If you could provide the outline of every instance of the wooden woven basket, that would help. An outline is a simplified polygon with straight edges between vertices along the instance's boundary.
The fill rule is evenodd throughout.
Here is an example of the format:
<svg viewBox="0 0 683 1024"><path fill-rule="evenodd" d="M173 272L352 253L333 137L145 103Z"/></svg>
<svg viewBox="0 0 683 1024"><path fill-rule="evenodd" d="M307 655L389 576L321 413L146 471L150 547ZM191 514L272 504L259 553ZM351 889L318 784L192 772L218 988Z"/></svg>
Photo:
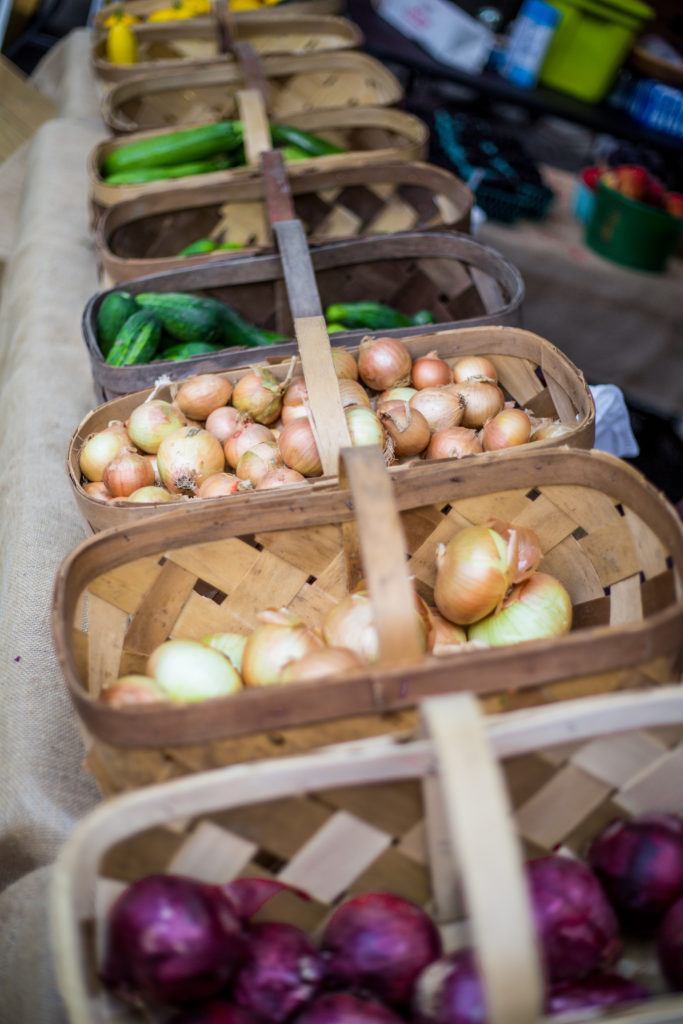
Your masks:
<svg viewBox="0 0 683 1024"><path fill-rule="evenodd" d="M57 577L53 610L53 630L57 654L75 707L93 740L88 763L107 793L218 765L303 750L412 724L415 704L426 695L464 690L491 696L487 705L494 710L661 682L679 677L683 650L683 525L672 506L632 468L607 454L565 449L476 458L469 465L427 464L418 472L384 473L378 448L351 448L342 452L352 484L326 490L292 488L289 493L255 492L250 502L231 506L229 513L207 502L99 534L81 544L64 561ZM312 627L355 585L361 573L354 532L347 525L355 516L380 644L380 662L347 676L312 684L247 689L229 697L186 705L114 709L97 700L101 688L123 674L143 670L148 654L169 636L196 639L219 631L249 632L262 608L286 605ZM485 522L492 516L535 529L543 546L542 568L563 581L574 605L574 627L567 636L497 648L465 650L441 659L418 655L409 571L420 594L432 604L435 548L467 524ZM401 550L410 552L407 571Z"/></svg>
<svg viewBox="0 0 683 1024"><path fill-rule="evenodd" d="M408 232L323 244L311 251L312 261L323 305L371 298L411 314L422 308L431 309L441 329L488 324L518 325L524 290L520 274L505 258L463 234L436 231L429 233ZM224 300L246 319L260 327L293 337L293 320L288 301L280 256L272 255L230 257L196 269L170 271L125 283L131 294L150 291L191 292ZM84 309L82 325L98 399L104 400L149 387L163 374L176 378L198 372L243 366L255 358L273 360L296 353L295 342L280 343L258 351L234 347L210 357L196 355L180 363L166 361L115 368L104 363L97 341L96 326L98 309L108 291L93 296ZM333 345L351 345L360 341L366 330L333 334ZM409 336L417 333L416 327L382 331L390 335Z"/></svg>
<svg viewBox="0 0 683 1024"><path fill-rule="evenodd" d="M595 410L591 394L581 373L562 352L537 335L514 327L477 327L459 329L403 339L414 359L435 350L451 364L466 354L479 354L489 356L497 366L500 381L507 395L523 407L574 425L569 432L553 439L533 442L534 451L564 446L590 448L594 442ZM89 496L81 484L79 457L85 440L114 420L125 421L133 410L151 395L150 389L111 400L87 415L72 436L68 449L67 468L76 503L85 522L95 531L147 518L163 510L159 506L130 503L108 504ZM323 409L329 417L332 413L331 390L336 388L336 381L327 381L319 362L308 363L298 358L293 372L303 373L307 380L311 405ZM269 367L279 380L292 370L291 357ZM337 480L328 477L311 479L306 486L319 488ZM155 388L155 397L171 399L172 385ZM229 380L237 380L249 370L244 368L222 372ZM250 500L251 494L209 500L221 503ZM506 451L492 453L492 459L508 457ZM412 472L419 472L421 465L418 460L412 467ZM358 345L354 344L347 349L357 356Z"/></svg>
<svg viewBox="0 0 683 1024"><path fill-rule="evenodd" d="M92 65L97 76L107 82L120 82L143 75L167 72L191 72L202 67L235 63L235 57L230 53L222 53L214 19L209 18L190 18L174 21L131 25L138 43L139 59L135 64L114 64L106 58L106 38L97 39L92 49ZM236 40L250 43L258 54L299 56L314 52L340 51L361 46L363 42L362 32L355 24L343 18L317 15L294 15L273 12L270 18L245 14L240 20L232 22Z"/></svg>
<svg viewBox="0 0 683 1024"><path fill-rule="evenodd" d="M236 93L245 86L243 72L237 65L225 65L135 77L112 88L102 102L102 117L113 132L124 133L227 119L237 116ZM397 79L378 61L365 54L350 52L263 58L261 64L266 82L269 105L273 118L283 120L305 111L338 109L348 106L389 106L402 100L403 92Z"/></svg>
<svg viewBox="0 0 683 1024"><path fill-rule="evenodd" d="M272 244L272 234L264 203L262 175L256 171L249 178L206 187L198 182L190 189L174 189L118 204L106 210L97 227L96 243L107 286L157 272L203 265L226 256L225 251L178 258L177 253L198 238L210 237L222 243L234 242L244 247L233 255L255 252ZM446 227L467 232L474 197L461 180L443 169L420 163L405 162L373 164L326 171L311 170L295 174L290 181L296 215L300 218L312 244L336 239L407 230L423 230Z"/></svg>
<svg viewBox="0 0 683 1024"><path fill-rule="evenodd" d="M341 899L365 891L389 890L424 906L438 922L446 951L474 945L483 979L490 1024L543 1024L541 971L521 868L523 857L546 854L559 842L584 855L587 842L609 819L652 811L683 812L680 741L683 734L683 696L678 686L654 692L611 696L485 718L468 695L426 700L421 710L427 738L401 743L367 740L300 757L225 768L131 794L98 807L77 828L57 859L51 891L51 932L58 982L72 1024L160 1020L153 1013L141 1018L106 993L97 978L106 912L126 884L152 873L169 872L221 884L238 877L276 878L310 892L310 903L280 893L256 918L288 921L317 935ZM679 1024L683 1017L683 995L659 994L650 1001L611 1012L596 1010L563 1016L561 1021L621 1024ZM656 994L663 985L654 970L652 949L626 946L625 967Z"/></svg>
<svg viewBox="0 0 683 1024"><path fill-rule="evenodd" d="M343 0L289 0L286 4L266 7L262 10L257 10L246 12L235 12L231 15L238 23L245 17L254 17L269 18L271 14L305 15L339 15L343 13L345 5ZM140 18L143 22L152 12L168 7L168 0L125 0L125 2L116 2L115 7L122 10L124 14L130 14ZM105 5L97 11L92 20L93 25L98 29L102 29L111 12L111 6Z"/></svg>

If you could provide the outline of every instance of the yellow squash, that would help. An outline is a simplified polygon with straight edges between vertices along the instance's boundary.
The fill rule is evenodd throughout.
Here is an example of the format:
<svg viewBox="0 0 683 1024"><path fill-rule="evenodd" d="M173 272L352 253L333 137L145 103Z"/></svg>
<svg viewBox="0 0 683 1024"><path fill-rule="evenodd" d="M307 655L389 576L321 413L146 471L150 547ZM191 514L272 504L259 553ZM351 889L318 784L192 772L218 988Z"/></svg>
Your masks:
<svg viewBox="0 0 683 1024"><path fill-rule="evenodd" d="M104 23L105 28L109 29L118 24L130 25L138 23L140 19L134 15L129 13L125 13L122 8L117 8L106 20Z"/></svg>
<svg viewBox="0 0 683 1024"><path fill-rule="evenodd" d="M120 65L128 65L138 63L138 44L136 35L130 26L119 21L109 29L106 40L106 53L107 59L110 63Z"/></svg>

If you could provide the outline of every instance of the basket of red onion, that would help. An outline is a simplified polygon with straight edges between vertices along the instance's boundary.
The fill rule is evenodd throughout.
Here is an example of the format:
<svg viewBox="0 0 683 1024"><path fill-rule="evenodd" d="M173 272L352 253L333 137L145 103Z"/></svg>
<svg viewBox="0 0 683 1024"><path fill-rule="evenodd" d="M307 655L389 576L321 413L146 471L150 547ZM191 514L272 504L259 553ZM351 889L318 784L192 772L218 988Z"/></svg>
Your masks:
<svg viewBox="0 0 683 1024"><path fill-rule="evenodd" d="M350 348L331 348L332 360L327 369L316 346L312 346L312 362L291 359L217 374L205 374L112 400L88 415L73 434L68 455L69 477L80 512L94 530L137 520L171 507L170 501L194 498L229 497L231 507L260 490L294 483L323 486L330 482L321 460L319 427L335 428L334 401L342 403L345 418L337 445L380 444L389 464L418 471L424 461L456 459L533 443L535 449L563 446L590 447L594 436L594 402L581 373L564 354L539 336L515 327L477 327L406 338L368 337Z"/></svg>
<svg viewBox="0 0 683 1024"><path fill-rule="evenodd" d="M422 703L423 738L406 742L374 738L292 758L232 766L143 790L101 805L81 823L56 860L51 896L53 950L59 987L72 1024L96 1024L116 1020L196 1024L535 1024L550 1021L607 1021L617 1024L673 1024L683 1019L683 793L680 768L683 693L673 686L645 692L614 695L486 717L470 695L433 698Z"/></svg>
<svg viewBox="0 0 683 1024"><path fill-rule="evenodd" d="M683 654L683 525L674 508L630 466L607 454L567 448L481 454L465 472L459 463L426 462L418 472L388 472L376 445L343 449L346 473L337 486L267 491L231 506L202 501L90 537L66 557L57 576L53 608L53 631L57 653L74 705L92 738L87 764L107 793L214 766L309 749L328 743L414 727L416 702L428 695L466 689L484 696L492 710L668 681L679 676Z"/></svg>

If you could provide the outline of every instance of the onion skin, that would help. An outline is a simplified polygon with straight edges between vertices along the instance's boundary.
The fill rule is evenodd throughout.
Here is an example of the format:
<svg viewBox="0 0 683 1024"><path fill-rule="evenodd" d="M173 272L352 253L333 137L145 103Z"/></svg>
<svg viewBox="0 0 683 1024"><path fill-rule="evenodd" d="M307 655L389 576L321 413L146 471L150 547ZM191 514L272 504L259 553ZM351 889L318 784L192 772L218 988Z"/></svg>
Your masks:
<svg viewBox="0 0 683 1024"><path fill-rule="evenodd" d="M287 424L279 435L277 443L283 460L286 466L299 472L304 476L322 476L322 465L313 432L308 419L295 419Z"/></svg>
<svg viewBox="0 0 683 1024"><path fill-rule="evenodd" d="M348 380L339 380L339 389L342 405L346 409L357 405L371 409L371 404L370 398L367 392L359 382Z"/></svg>
<svg viewBox="0 0 683 1024"><path fill-rule="evenodd" d="M483 428L482 443L485 451L496 451L518 446L529 441L531 432L531 425L528 415L521 409L504 409L485 424Z"/></svg>
<svg viewBox="0 0 683 1024"><path fill-rule="evenodd" d="M363 659L353 651L348 648L341 648L326 646L319 650L312 651L298 660L289 662L282 670L280 676L280 682L286 683L314 681L319 679L337 676L363 667L365 663Z"/></svg>
<svg viewBox="0 0 683 1024"><path fill-rule="evenodd" d="M343 348L332 347L331 352L332 358L336 375L338 379L343 379L358 380L358 366L356 360L352 354Z"/></svg>
<svg viewBox="0 0 683 1024"><path fill-rule="evenodd" d="M271 372L262 368L242 377L235 386L232 396L232 405L241 412L249 415L257 422L267 426L278 419L282 406L282 394L280 384Z"/></svg>
<svg viewBox="0 0 683 1024"><path fill-rule="evenodd" d="M650 998L651 993L640 984L614 973L605 972L592 975L582 981L561 983L552 987L546 1005L546 1012L553 1015L594 1007L602 1007L621 1006Z"/></svg>
<svg viewBox="0 0 683 1024"><path fill-rule="evenodd" d="M281 423L283 427L293 420L300 418L309 418L309 407L304 405L291 405L289 406L283 406L281 417ZM271 429L275 432L277 429L276 425L271 425Z"/></svg>
<svg viewBox="0 0 683 1024"><path fill-rule="evenodd" d="M527 862L525 869L536 930L542 949L548 980L552 983L579 979L610 966L617 960L621 950L621 944L616 916L594 874L584 864L564 856L552 855Z"/></svg>
<svg viewBox="0 0 683 1024"><path fill-rule="evenodd" d="M274 441L274 435L270 429L264 425L256 423L248 417L243 417L242 423L238 428L224 443L224 455L231 468L235 469L242 455L257 444L263 441Z"/></svg>
<svg viewBox="0 0 683 1024"><path fill-rule="evenodd" d="M232 406L225 406L217 409L210 413L206 420L205 429L214 435L223 446L226 440L234 434L245 421L245 416Z"/></svg>
<svg viewBox="0 0 683 1024"><path fill-rule="evenodd" d="M671 904L683 895L683 818L672 814L645 814L631 820L618 819L612 822L594 839L589 848L587 858L589 865L596 874L615 908L626 915L652 919L662 916Z"/></svg>
<svg viewBox="0 0 683 1024"><path fill-rule="evenodd" d="M464 427L480 428L490 419L500 413L505 403L504 395L497 385L486 381L469 380L452 386L454 391L460 395L464 404L464 411L461 423Z"/></svg>
<svg viewBox="0 0 683 1024"><path fill-rule="evenodd" d="M498 379L498 375L494 364L487 357L473 355L464 357L455 362L453 366L453 379L455 383L463 382L467 380L484 378L497 383Z"/></svg>
<svg viewBox="0 0 683 1024"><path fill-rule="evenodd" d="M441 546L437 549L437 574L434 592L435 603L440 613L448 620L459 625L469 625L476 622L493 611L502 601L510 584L510 568L508 546L496 531L480 526L472 526L459 531L445 547Z"/></svg>
<svg viewBox="0 0 683 1024"><path fill-rule="evenodd" d="M379 392L409 383L412 366L412 359L406 346L397 338L385 337L376 338L368 337L361 341L358 357L358 370L360 379L369 387Z"/></svg>
<svg viewBox="0 0 683 1024"><path fill-rule="evenodd" d="M380 892L370 892L350 899L337 908L325 927L321 942L328 979L338 985L358 986L371 992L390 1005L405 1006L410 1002L415 982L421 971L441 954L441 940L435 924L421 907L396 895Z"/></svg>
<svg viewBox="0 0 683 1024"><path fill-rule="evenodd" d="M247 637L236 633L218 633L202 638L201 643L214 648L219 651L230 660L237 672L241 674L242 668L242 658L245 644L246 645Z"/></svg>
<svg viewBox="0 0 683 1024"><path fill-rule="evenodd" d="M465 411L463 402L457 393L445 388L426 388L417 392L410 400L410 407L420 412L428 423L432 433L447 428L460 425Z"/></svg>
<svg viewBox="0 0 683 1024"><path fill-rule="evenodd" d="M487 1020L483 987L472 950L465 949L440 958L425 968L418 978L415 988L413 1003L416 1024L484 1024Z"/></svg>
<svg viewBox="0 0 683 1024"><path fill-rule="evenodd" d="M170 640L158 646L148 658L147 671L171 701L186 703L231 694L242 688L242 680L230 660L217 650L197 642L186 640Z"/></svg>
<svg viewBox="0 0 683 1024"><path fill-rule="evenodd" d="M411 380L414 387L419 390L429 387L438 387L453 383L453 377L451 369L447 362L439 358L435 350L426 355L415 360L411 372Z"/></svg>
<svg viewBox="0 0 683 1024"><path fill-rule="evenodd" d="M132 411L128 421L127 427L130 438L137 447L148 454L156 454L163 439L175 430L187 424L183 412L173 404L159 399L153 399L143 403Z"/></svg>
<svg viewBox="0 0 683 1024"><path fill-rule="evenodd" d="M683 991L683 897L670 907L659 927L657 934L657 954L661 970L669 985L676 991Z"/></svg>
<svg viewBox="0 0 683 1024"><path fill-rule="evenodd" d="M201 485L207 477L224 470L225 462L223 450L217 439L207 431L196 427L184 427L167 436L161 444L157 453L157 465L162 482L171 493L196 495Z"/></svg>
<svg viewBox="0 0 683 1024"><path fill-rule="evenodd" d="M184 415L193 420L200 421L205 421L214 410L227 405L233 392L233 385L228 379L217 374L208 373L195 376L182 383L175 398L175 403Z"/></svg>
<svg viewBox="0 0 683 1024"><path fill-rule="evenodd" d="M304 402L308 401L308 391L304 377L300 375L292 378L289 385L283 395L283 410L288 407L301 406Z"/></svg>
<svg viewBox="0 0 683 1024"><path fill-rule="evenodd" d="M378 414L378 418L384 427L393 444L396 457L406 457L421 453L429 445L430 433L429 425L422 414L416 409L412 409L408 402L388 402L383 404Z"/></svg>
<svg viewBox="0 0 683 1024"><path fill-rule="evenodd" d="M241 456L235 470L236 476L242 480L248 480L254 488L270 471L283 467L283 463L277 443L273 441L260 442Z"/></svg>
<svg viewBox="0 0 683 1024"><path fill-rule="evenodd" d="M540 540L535 532L529 528L520 526L496 519L491 519L486 524L502 536L504 540L510 544L513 533L517 551L516 570L512 578L512 583L518 583L530 577L537 569L542 559L543 553Z"/></svg>
<svg viewBox="0 0 683 1024"><path fill-rule="evenodd" d="M391 1011L379 1003L345 993L334 993L321 996L294 1019L293 1024L402 1024L402 1020Z"/></svg>
<svg viewBox="0 0 683 1024"><path fill-rule="evenodd" d="M259 613L259 617L262 623L249 636L243 652L242 665L242 673L245 685L249 687L279 685L282 670L290 661L297 660L309 652L323 647L323 641L295 615L285 609L277 610L272 609Z"/></svg>
<svg viewBox="0 0 683 1024"><path fill-rule="evenodd" d="M90 497L100 501L108 502L114 499L114 497L105 485L103 481L91 481L84 485L83 484L83 489Z"/></svg>
<svg viewBox="0 0 683 1024"><path fill-rule="evenodd" d="M311 1001L319 988L325 973L322 958L309 938L300 928L286 923L267 922L252 925L247 932L248 951L246 961L238 970L233 983L233 997L238 1006L273 1024L280 1024Z"/></svg>
<svg viewBox="0 0 683 1024"><path fill-rule="evenodd" d="M387 390L381 393L375 400L375 408L378 413L385 404L391 401L409 402L414 395L418 393L416 388L409 387L395 387Z"/></svg>
<svg viewBox="0 0 683 1024"><path fill-rule="evenodd" d="M219 472L208 476L201 484L198 489L197 496L200 498L210 498L222 496L228 496L237 493L243 485L240 480L236 475L223 472Z"/></svg>
<svg viewBox="0 0 683 1024"><path fill-rule="evenodd" d="M138 489L129 495L126 500L130 502L146 504L165 503L176 501L176 496L170 494L165 488L155 485L149 485Z"/></svg>
<svg viewBox="0 0 683 1024"><path fill-rule="evenodd" d="M569 632L572 621L572 607L569 595L561 583L549 574L537 572L517 586L505 600L500 610L470 625L468 632L468 639L482 641L491 646L499 646L534 640L551 638Z"/></svg>
<svg viewBox="0 0 683 1024"><path fill-rule="evenodd" d="M285 466L271 471L256 485L256 490L264 490L289 486L295 486L305 482L306 478L302 474L297 471Z"/></svg>
<svg viewBox="0 0 683 1024"><path fill-rule="evenodd" d="M476 433L473 429L461 426L455 426L435 431L432 435L425 454L426 459L462 458L482 453L483 449Z"/></svg>
<svg viewBox="0 0 683 1024"><path fill-rule="evenodd" d="M125 448L120 450L106 467L103 474L103 482L110 492L115 498L125 498L140 488L154 485L154 471L152 466L143 456L129 448Z"/></svg>
<svg viewBox="0 0 683 1024"><path fill-rule="evenodd" d="M431 650L434 655L438 656L450 654L453 650L467 643L467 635L464 629L446 619L435 609L429 608L434 631L434 637Z"/></svg>
<svg viewBox="0 0 683 1024"><path fill-rule="evenodd" d="M344 411L352 446L378 445L380 449L384 447L386 436L384 427L378 417L371 409L359 406L352 406Z"/></svg>
<svg viewBox="0 0 683 1024"><path fill-rule="evenodd" d="M182 1011L172 1017L168 1024L260 1024L256 1017L230 1004L221 1002L212 1002L202 1006Z"/></svg>
<svg viewBox="0 0 683 1024"><path fill-rule="evenodd" d="M84 444L79 455L79 469L89 482L102 482L105 469L112 460L122 449L130 446L130 438L122 424L117 424L91 435Z"/></svg>
<svg viewBox="0 0 683 1024"><path fill-rule="evenodd" d="M169 875L151 875L129 886L114 904L107 918L106 949L102 980L122 998L136 1001L140 997L164 1003L181 1004L212 998L220 992L232 976L245 949L244 933L240 921L229 901L218 888L187 878Z"/></svg>
<svg viewBox="0 0 683 1024"><path fill-rule="evenodd" d="M133 674L121 677L102 690L100 694L100 702L115 708L136 705L163 702L169 700L164 692L151 677Z"/></svg>

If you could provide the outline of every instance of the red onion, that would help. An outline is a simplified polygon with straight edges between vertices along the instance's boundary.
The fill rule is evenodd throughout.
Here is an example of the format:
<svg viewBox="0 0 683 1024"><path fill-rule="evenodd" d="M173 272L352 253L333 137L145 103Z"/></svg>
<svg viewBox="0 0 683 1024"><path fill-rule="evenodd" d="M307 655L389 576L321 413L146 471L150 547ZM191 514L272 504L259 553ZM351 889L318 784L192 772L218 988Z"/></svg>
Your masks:
<svg viewBox="0 0 683 1024"><path fill-rule="evenodd" d="M422 908L403 898L389 893L375 892L357 896L343 903L335 912L325 928L321 944L329 978L335 982L364 988L391 1004L407 1004L410 1000L415 981L420 972L441 954L440 936L434 923Z"/></svg>
<svg viewBox="0 0 683 1024"><path fill-rule="evenodd" d="M577 982L564 982L552 987L547 1000L546 1012L552 1015L593 1007L617 1006L640 1001L650 997L650 992L638 983L614 973L599 973Z"/></svg>
<svg viewBox="0 0 683 1024"><path fill-rule="evenodd" d="M229 900L218 887L180 876L151 875L129 886L112 907L107 922L106 951L102 978L119 996L135 1001L140 997L166 1003L187 1003L210 998L219 993L232 976L245 950L245 938L240 920Z"/></svg>
<svg viewBox="0 0 683 1024"><path fill-rule="evenodd" d="M670 907L659 928L657 936L657 953L662 973L671 987L676 990L683 991L683 896Z"/></svg>
<svg viewBox="0 0 683 1024"><path fill-rule="evenodd" d="M322 958L305 932L291 924L274 922L254 924L247 934L248 948L246 960L238 970L234 980L232 994L237 1005L253 1013L264 1020L278 1024L309 1003L316 993L323 979L324 970Z"/></svg>
<svg viewBox="0 0 683 1024"><path fill-rule="evenodd" d="M554 855L527 862L526 870L536 929L541 943L548 976L551 982L578 979L612 964L619 956L621 945L616 917L596 877L584 864L565 856Z"/></svg>
<svg viewBox="0 0 683 1024"><path fill-rule="evenodd" d="M203 1006L182 1011L173 1017L167 1024L259 1024L257 1018L243 1010L226 1003L215 1001Z"/></svg>
<svg viewBox="0 0 683 1024"><path fill-rule="evenodd" d="M588 852L589 865L597 875L617 910L650 917L660 915L683 893L683 819L675 815L665 814L649 814L627 821L620 819L613 821L592 843Z"/></svg>
<svg viewBox="0 0 683 1024"><path fill-rule="evenodd" d="M473 952L469 949L464 949L436 960L421 973L416 983L413 1003L417 1024L486 1024L486 1013L483 986L476 966Z"/></svg>
<svg viewBox="0 0 683 1024"><path fill-rule="evenodd" d="M294 1020L294 1024L401 1024L401 1019L388 1009L379 1003L366 1000L350 994L336 993L321 996L298 1016Z"/></svg>

